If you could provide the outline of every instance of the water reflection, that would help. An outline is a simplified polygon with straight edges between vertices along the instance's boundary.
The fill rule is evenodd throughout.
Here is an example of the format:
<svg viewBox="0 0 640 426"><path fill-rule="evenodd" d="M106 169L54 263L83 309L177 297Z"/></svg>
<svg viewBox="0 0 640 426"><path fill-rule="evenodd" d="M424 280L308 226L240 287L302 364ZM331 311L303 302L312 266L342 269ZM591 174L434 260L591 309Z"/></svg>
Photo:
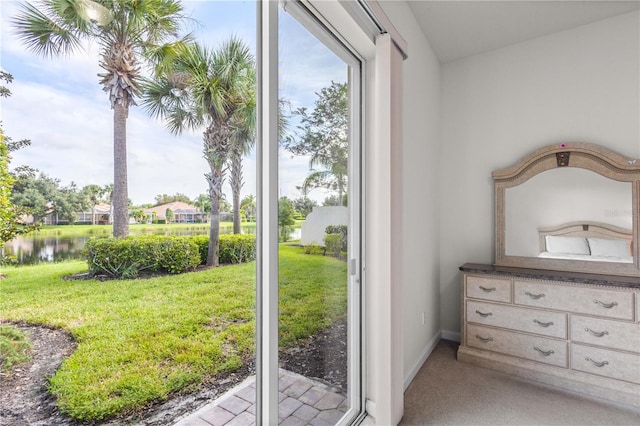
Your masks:
<svg viewBox="0 0 640 426"><path fill-rule="evenodd" d="M68 260L83 260L82 251L86 242L89 238L99 236L109 236L109 231L95 232L91 235L73 236L49 236L43 237L36 235L21 236L4 244L4 254L15 258L18 264L33 264L41 262L56 262ZM178 236L208 234L209 230L205 228L193 229L171 229L163 228L158 230L148 229L137 234L172 235L180 235ZM233 232L232 226L220 227L220 234L229 234ZM300 227L292 231L291 240L300 239ZM255 233L255 227L246 227L243 231L251 234ZM131 235L136 235L132 230Z"/></svg>

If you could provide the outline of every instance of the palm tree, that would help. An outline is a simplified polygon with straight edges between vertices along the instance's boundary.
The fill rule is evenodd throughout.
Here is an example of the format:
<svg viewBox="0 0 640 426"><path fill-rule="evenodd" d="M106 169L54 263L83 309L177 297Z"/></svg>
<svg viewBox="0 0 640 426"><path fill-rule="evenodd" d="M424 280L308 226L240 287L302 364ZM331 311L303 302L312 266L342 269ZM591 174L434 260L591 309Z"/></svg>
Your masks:
<svg viewBox="0 0 640 426"><path fill-rule="evenodd" d="M208 222L207 216L208 217L210 210L210 197L206 194L200 194L191 202L195 205L200 209L203 224Z"/></svg>
<svg viewBox="0 0 640 426"><path fill-rule="evenodd" d="M69 53L80 48L83 40L95 41L100 47L100 66L105 72L99 75L101 84L108 96L113 110L114 130L113 140L114 146L113 236L118 237L128 236L128 202L126 148L126 122L130 105L136 105L134 97L140 94L141 66L146 59L154 63L162 61L175 45L167 41L175 41L182 16L182 6L178 0L48 0L39 2L38 7L26 2L20 6L20 12L12 21L21 39L28 48L37 54L47 57L55 57Z"/></svg>
<svg viewBox="0 0 640 426"><path fill-rule="evenodd" d="M250 153L255 146L256 126L256 116L254 110L249 109L245 112L251 114L247 117L239 117L239 121L235 126L232 142L233 142L230 155L230 185L232 190L233 222L233 231L235 235L241 233L240 210L241 210L240 195L243 184L242 157ZM288 116L285 111L285 107L290 106L287 100L279 99L279 117L278 130L280 139L283 139L288 129Z"/></svg>
<svg viewBox="0 0 640 426"><path fill-rule="evenodd" d="M167 127L173 134L179 134L188 129L205 128L203 135L203 155L211 171L205 175L208 184L211 207L210 237L207 264L213 266L219 266L219 244L220 202L227 165L233 144L233 136L240 123L252 116L255 106L255 63L254 58L246 44L237 38L231 38L215 51L208 49L197 43L182 46L173 60L156 79L145 82L143 103L146 110L153 116L165 119Z"/></svg>
<svg viewBox="0 0 640 426"><path fill-rule="evenodd" d="M315 153L311 155L309 164L310 172L303 182L302 186L306 194L313 188L324 187L337 192L340 207L344 204L344 195L346 191L348 169L346 147L338 146L330 150L330 154L322 153ZM316 169L317 166L323 166L321 170Z"/></svg>
<svg viewBox="0 0 640 426"><path fill-rule="evenodd" d="M255 120L255 114L251 114L251 118L246 118L242 117L241 123L237 126L233 134L231 151L229 160L230 164L230 178L229 182L232 190L233 222L233 233L237 234L241 233L240 213L240 193L243 183L242 157L250 153L255 144L255 135L256 131Z"/></svg>
<svg viewBox="0 0 640 426"><path fill-rule="evenodd" d="M240 204L240 209L242 210L249 221L255 221L256 199L253 194L249 194L243 198Z"/></svg>
<svg viewBox="0 0 640 426"><path fill-rule="evenodd" d="M108 223L113 223L113 213L114 215L113 208L113 200L114 188L114 184L110 183L111 184L106 184L102 189L102 196L104 197L104 201L108 202L110 210L109 213L108 219Z"/></svg>
<svg viewBox="0 0 640 426"><path fill-rule="evenodd" d="M103 188L95 184L91 184L86 186L82 189L82 193L90 203L92 212L91 219L92 225L95 225L96 222L95 217L95 207L99 202L103 192Z"/></svg>

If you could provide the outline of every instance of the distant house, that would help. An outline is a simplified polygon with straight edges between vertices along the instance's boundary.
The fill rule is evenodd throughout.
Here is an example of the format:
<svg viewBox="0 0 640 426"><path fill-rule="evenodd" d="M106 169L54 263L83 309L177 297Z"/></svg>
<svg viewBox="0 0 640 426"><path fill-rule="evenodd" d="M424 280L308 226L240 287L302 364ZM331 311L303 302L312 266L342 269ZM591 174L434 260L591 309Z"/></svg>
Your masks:
<svg viewBox="0 0 640 426"><path fill-rule="evenodd" d="M104 203L99 203L94 206L92 210L80 212L75 213L75 223L82 224L107 224L111 223L111 205Z"/></svg>
<svg viewBox="0 0 640 426"><path fill-rule="evenodd" d="M170 209L173 213L172 223L196 223L207 222L208 215L199 210L198 208L190 204L183 202L173 202L145 209L145 213L149 214L153 214L154 218L158 220L166 220L166 215L167 209Z"/></svg>

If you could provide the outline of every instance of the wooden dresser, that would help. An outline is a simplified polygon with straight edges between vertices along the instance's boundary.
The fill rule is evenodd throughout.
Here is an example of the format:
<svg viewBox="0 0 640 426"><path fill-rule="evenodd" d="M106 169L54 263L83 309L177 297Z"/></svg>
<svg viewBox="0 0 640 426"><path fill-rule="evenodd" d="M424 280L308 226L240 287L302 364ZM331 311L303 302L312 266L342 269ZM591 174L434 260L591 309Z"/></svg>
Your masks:
<svg viewBox="0 0 640 426"><path fill-rule="evenodd" d="M474 264L465 264L460 269L463 273L461 344L458 351L458 360L489 368L623 405L640 410L640 280L636 277L624 277L527 269Z"/></svg>

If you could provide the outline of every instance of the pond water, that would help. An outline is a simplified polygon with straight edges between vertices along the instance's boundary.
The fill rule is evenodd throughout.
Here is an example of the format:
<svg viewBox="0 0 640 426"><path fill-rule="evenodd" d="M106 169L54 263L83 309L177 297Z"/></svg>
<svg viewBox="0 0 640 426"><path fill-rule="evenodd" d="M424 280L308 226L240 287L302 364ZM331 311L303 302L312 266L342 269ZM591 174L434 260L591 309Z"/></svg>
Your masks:
<svg viewBox="0 0 640 426"><path fill-rule="evenodd" d="M4 246L4 254L15 258L19 264L33 264L41 262L57 262L67 260L83 259L82 254L82 250L87 240L92 237L101 236L108 236L108 232L99 232L92 235L73 236L69 237L28 235L20 237L8 242ZM168 230L164 228L157 232L147 232L148 234L165 235L189 235L208 234L208 229L204 228L196 230L190 230L180 229ZM291 239L300 239L300 228L297 228L292 231ZM232 233L232 227L220 227L220 234L227 234ZM255 233L255 227L248 227L244 232L251 233ZM136 235L132 230L131 235Z"/></svg>

